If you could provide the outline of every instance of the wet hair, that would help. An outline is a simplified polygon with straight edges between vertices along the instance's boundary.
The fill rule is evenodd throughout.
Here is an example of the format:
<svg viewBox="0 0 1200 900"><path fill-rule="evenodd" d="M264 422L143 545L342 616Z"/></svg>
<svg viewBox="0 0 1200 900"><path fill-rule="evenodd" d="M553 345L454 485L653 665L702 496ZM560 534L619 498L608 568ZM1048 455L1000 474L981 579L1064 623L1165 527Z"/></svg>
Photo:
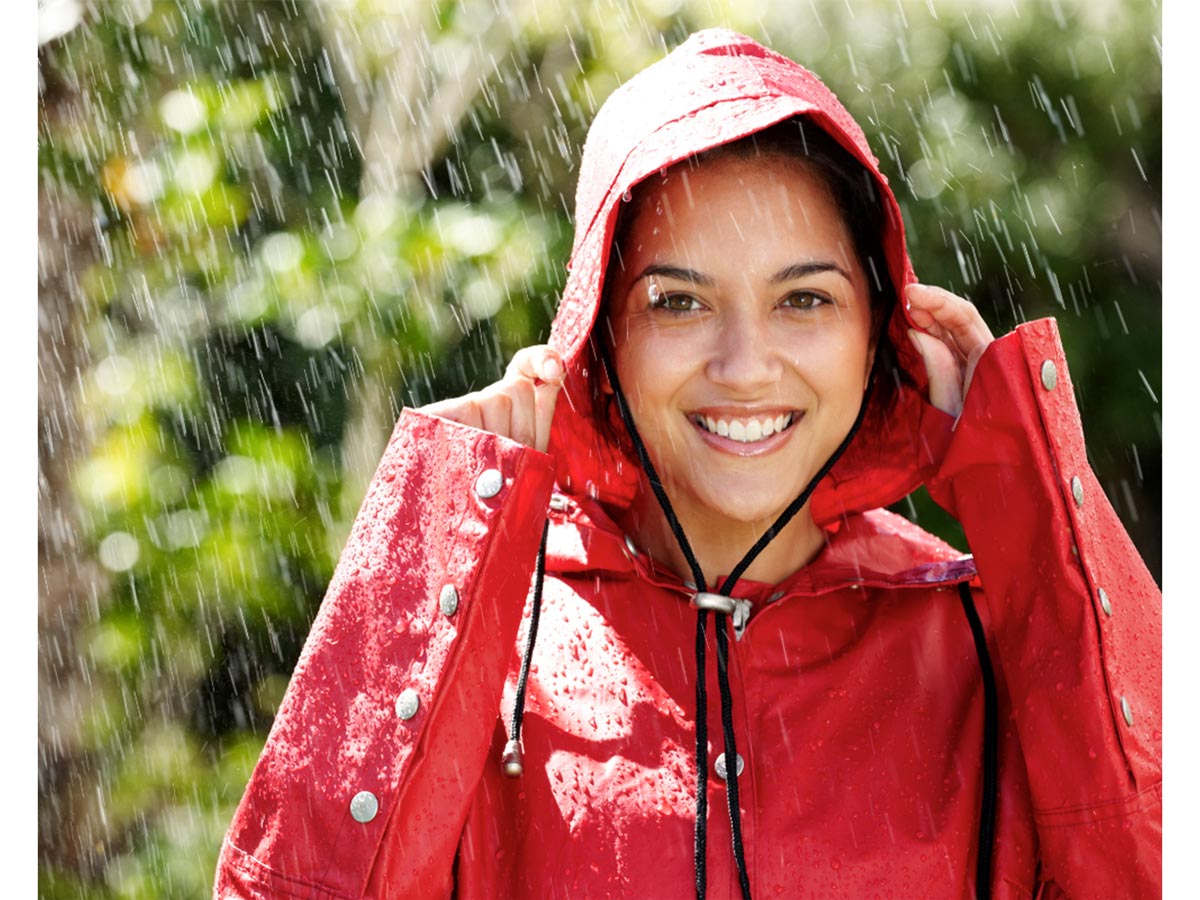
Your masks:
<svg viewBox="0 0 1200 900"><path fill-rule="evenodd" d="M772 158L798 161L823 186L838 209L849 232L858 261L868 281L872 317L872 335L876 342L876 374L872 388L873 401L886 411L894 398L897 380L904 378L886 329L897 296L883 249L885 211L874 175L830 135L809 120L795 117L736 141L706 150L672 166L695 168L720 159L750 160ZM607 329L612 289L620 272L622 252L634 222L651 195L652 178L634 187L627 202L622 202L613 235L612 249L606 270L597 327ZM609 434L624 446L627 440L609 394L602 396L598 420L609 424Z"/></svg>

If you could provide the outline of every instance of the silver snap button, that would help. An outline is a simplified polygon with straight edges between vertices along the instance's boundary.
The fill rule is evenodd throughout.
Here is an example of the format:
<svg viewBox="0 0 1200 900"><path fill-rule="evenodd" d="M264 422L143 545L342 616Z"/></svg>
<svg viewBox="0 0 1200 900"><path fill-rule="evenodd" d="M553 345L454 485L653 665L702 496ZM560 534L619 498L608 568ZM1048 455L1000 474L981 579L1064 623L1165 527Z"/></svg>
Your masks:
<svg viewBox="0 0 1200 900"><path fill-rule="evenodd" d="M783 598L786 592L780 591L776 591L767 598L769 602L775 602Z"/></svg>
<svg viewBox="0 0 1200 900"><path fill-rule="evenodd" d="M626 535L624 539L625 547L634 558L640 555L638 550L631 537Z"/></svg>
<svg viewBox="0 0 1200 900"><path fill-rule="evenodd" d="M350 813L357 822L365 824L373 820L378 812L378 801L374 794L368 791L361 791L354 796L350 803Z"/></svg>
<svg viewBox="0 0 1200 900"><path fill-rule="evenodd" d="M1122 714L1127 725L1131 727L1133 723L1133 717L1131 707L1126 698L1123 695L1120 700L1120 705Z"/></svg>
<svg viewBox="0 0 1200 900"><path fill-rule="evenodd" d="M1042 365L1041 370L1041 378L1044 388L1049 391L1053 390L1056 387L1058 378L1056 366L1052 360L1045 360Z"/></svg>
<svg viewBox="0 0 1200 900"><path fill-rule="evenodd" d="M551 510L558 512L563 512L567 510L569 504L567 498L563 495L555 492L551 497L549 505Z"/></svg>
<svg viewBox="0 0 1200 900"><path fill-rule="evenodd" d="M478 496L484 499L491 499L501 492L504 482L503 476L497 469L487 469L479 475L475 483L475 490Z"/></svg>
<svg viewBox="0 0 1200 900"><path fill-rule="evenodd" d="M1098 591L1099 601L1102 609L1106 615L1111 616L1113 615L1113 610L1108 596L1106 592L1102 587Z"/></svg>
<svg viewBox="0 0 1200 900"><path fill-rule="evenodd" d="M1071 492L1077 506L1082 507L1084 500L1084 493L1081 479L1077 476L1073 476L1071 480Z"/></svg>
<svg viewBox="0 0 1200 900"><path fill-rule="evenodd" d="M725 753L721 753L715 761L714 768L717 776L723 780L727 780L728 772L726 762ZM740 777L744 769L744 760L741 754L737 754L736 760L737 774Z"/></svg>
<svg viewBox="0 0 1200 900"><path fill-rule="evenodd" d="M411 689L405 689L397 698L395 704L395 709L397 716L403 720L408 720L413 718L416 714L419 708L419 697L416 691Z"/></svg>
<svg viewBox="0 0 1200 900"><path fill-rule="evenodd" d="M451 584L447 584L441 590L439 598L439 608L442 614L446 616L452 616L457 610L459 602L459 598L455 586Z"/></svg>

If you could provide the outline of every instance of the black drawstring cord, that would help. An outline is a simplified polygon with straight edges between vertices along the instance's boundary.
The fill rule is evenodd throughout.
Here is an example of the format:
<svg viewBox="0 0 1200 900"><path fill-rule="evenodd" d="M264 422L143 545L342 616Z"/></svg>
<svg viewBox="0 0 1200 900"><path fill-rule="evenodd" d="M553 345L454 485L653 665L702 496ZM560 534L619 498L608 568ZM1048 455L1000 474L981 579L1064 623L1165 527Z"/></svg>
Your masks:
<svg viewBox="0 0 1200 900"><path fill-rule="evenodd" d="M998 772L998 709L996 683L982 625L967 582L960 582L958 587L961 601L971 630L980 667L984 691L984 714L983 759L984 769L976 869L976 900L991 900L991 872L997 804Z"/></svg>
<svg viewBox="0 0 1200 900"><path fill-rule="evenodd" d="M706 893L707 755L707 708L705 684L707 610L700 608L698 612L696 653L697 673L696 755L697 767L697 814L695 828L695 860L697 899L704 900ZM721 693L725 748L727 795L734 855L744 900L750 900L751 895L742 842L738 798L736 741L732 721L732 702L727 672L728 638L724 625L729 616L722 614L717 630L718 682ZM605 342L601 339L596 341L599 356L617 400L619 411L649 483L688 564L698 591L706 586L705 578L658 476L634 422L630 408L621 388ZM829 472L848 446L863 422L875 378L878 359L876 355L858 414L849 432L830 458L801 493L754 544L723 583L720 593L725 597L758 555L807 502L818 483Z"/></svg>
<svg viewBox="0 0 1200 900"><path fill-rule="evenodd" d="M695 651L697 671L696 690L697 715L696 722L697 810L694 834L694 865L698 900L703 900L706 890L707 765L707 699L705 678L707 634L707 610L698 609ZM695 556L632 418L626 399L621 389L604 342L597 340L599 355L617 400L620 413L635 447L635 451L652 490L692 573L693 582L698 590L707 587L703 572ZM744 862L740 862L740 868L744 869Z"/></svg>
<svg viewBox="0 0 1200 900"><path fill-rule="evenodd" d="M726 628L718 627L716 635L718 682L721 699L721 714L725 747L726 787L732 844L743 898L749 899L751 894L747 868L744 861L744 849L741 829L737 764L738 758L732 713L732 699L728 677L728 634Z"/></svg>
<svg viewBox="0 0 1200 900"><path fill-rule="evenodd" d="M502 757L502 763L505 773L512 777L519 777L523 772L523 763L520 745L520 734L523 720L528 676L533 649L536 641L540 615L545 568L545 560L549 520L544 523L543 532L536 562L530 623L523 652L521 666L513 709L510 732L511 736L505 747Z"/></svg>
<svg viewBox="0 0 1200 900"><path fill-rule="evenodd" d="M696 681L696 743L695 752L697 771L696 820L694 826L694 867L697 897L703 900L706 892L706 834L707 812L707 718L704 712L707 708L706 678L705 680L708 609L698 609L696 632L695 657L698 675Z"/></svg>

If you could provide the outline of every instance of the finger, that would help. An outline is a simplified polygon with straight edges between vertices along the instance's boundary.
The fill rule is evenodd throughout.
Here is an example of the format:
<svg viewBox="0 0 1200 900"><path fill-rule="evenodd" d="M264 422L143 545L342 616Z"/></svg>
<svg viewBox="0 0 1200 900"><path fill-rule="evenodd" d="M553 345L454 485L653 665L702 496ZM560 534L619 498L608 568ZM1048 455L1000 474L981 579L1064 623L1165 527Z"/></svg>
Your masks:
<svg viewBox="0 0 1200 900"><path fill-rule="evenodd" d="M539 451L546 452L549 444L554 410L561 387L561 383L548 382L534 387L534 402L536 441L534 445Z"/></svg>
<svg viewBox="0 0 1200 900"><path fill-rule="evenodd" d="M928 374L930 403L935 407L956 417L961 413L963 402L963 367L961 362L946 344L932 336L914 329L908 329L910 340L921 356Z"/></svg>
<svg viewBox="0 0 1200 900"><path fill-rule="evenodd" d="M979 348L968 357L965 368L963 383L963 393L965 398L973 378L974 372L987 347L986 345Z"/></svg>
<svg viewBox="0 0 1200 900"><path fill-rule="evenodd" d="M430 404L420 408L421 412L459 423L477 429L483 429L483 417L475 395L471 394Z"/></svg>
<svg viewBox="0 0 1200 900"><path fill-rule="evenodd" d="M538 440L535 404L535 387L531 380L522 377L518 377L502 381L504 395L510 400L509 426L510 430L507 436L527 446L536 446Z"/></svg>
<svg viewBox="0 0 1200 900"><path fill-rule="evenodd" d="M928 331L933 324L940 326L964 358L969 358L992 342L993 336L978 310L972 303L942 288L928 285L913 284L905 291L914 323Z"/></svg>
<svg viewBox="0 0 1200 900"><path fill-rule="evenodd" d="M921 325L931 331L934 324L940 327L964 357L969 357L979 346L985 346L992 341L992 334L975 306L967 300L939 287L926 285L912 285L907 293L911 311L920 313L913 318Z"/></svg>
<svg viewBox="0 0 1200 900"><path fill-rule="evenodd" d="M525 348L515 354L506 371L505 378L519 376L535 383L540 382L561 384L564 376L564 367L558 354L547 345L539 345Z"/></svg>
<svg viewBox="0 0 1200 900"><path fill-rule="evenodd" d="M501 388L502 382L482 391L480 395L479 405L482 417L482 428L491 433L508 437L512 436L511 426L512 418L512 400Z"/></svg>
<svg viewBox="0 0 1200 900"><path fill-rule="evenodd" d="M522 349L515 354L506 372L506 379L521 378L533 385L533 397L532 401L534 437L529 441L530 445L544 452L548 448L554 408L565 375L565 371L560 356L546 344Z"/></svg>

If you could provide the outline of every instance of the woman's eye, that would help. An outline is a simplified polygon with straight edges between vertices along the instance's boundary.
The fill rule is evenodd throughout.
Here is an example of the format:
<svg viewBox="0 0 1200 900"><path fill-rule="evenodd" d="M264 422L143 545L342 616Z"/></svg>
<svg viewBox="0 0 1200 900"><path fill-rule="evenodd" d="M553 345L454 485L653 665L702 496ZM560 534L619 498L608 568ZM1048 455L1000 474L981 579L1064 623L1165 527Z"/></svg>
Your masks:
<svg viewBox="0 0 1200 900"><path fill-rule="evenodd" d="M701 308L700 302L693 296L689 294L676 292L651 292L650 296L651 308L677 312L684 312L697 310Z"/></svg>
<svg viewBox="0 0 1200 900"><path fill-rule="evenodd" d="M812 291L799 291L789 295L784 301L784 305L792 308L805 309L813 309L821 306L832 303L832 300L824 294Z"/></svg>

